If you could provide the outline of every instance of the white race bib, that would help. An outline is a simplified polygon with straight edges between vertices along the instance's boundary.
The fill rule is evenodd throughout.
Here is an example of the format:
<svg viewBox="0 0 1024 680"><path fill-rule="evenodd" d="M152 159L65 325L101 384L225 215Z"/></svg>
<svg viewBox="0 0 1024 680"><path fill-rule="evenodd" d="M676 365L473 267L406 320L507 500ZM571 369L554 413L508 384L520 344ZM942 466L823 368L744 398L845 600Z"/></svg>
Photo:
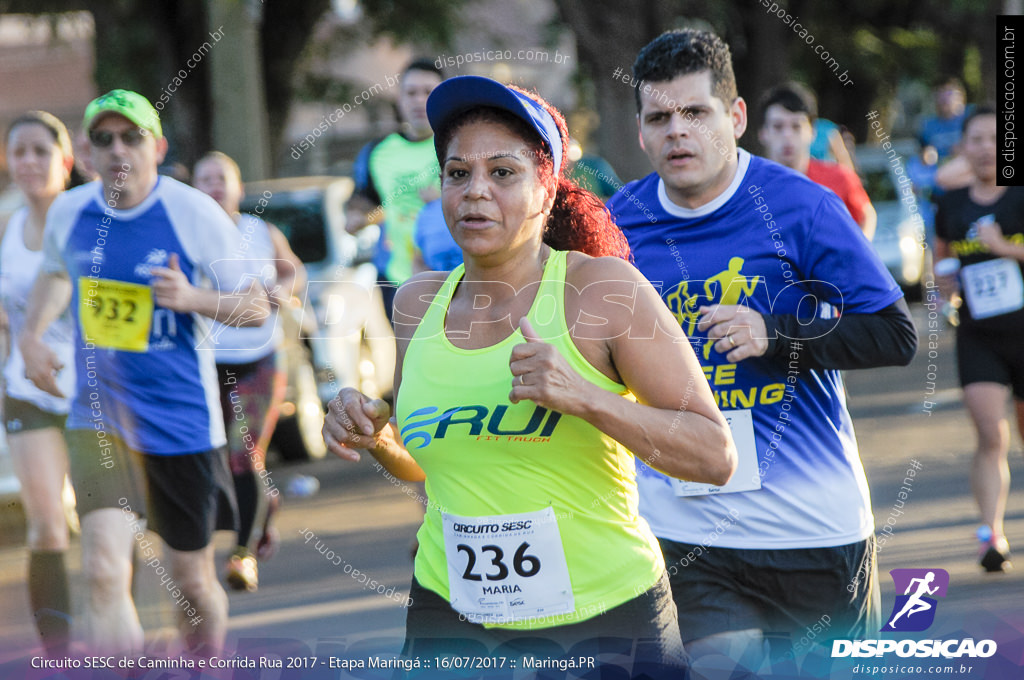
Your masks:
<svg viewBox="0 0 1024 680"><path fill-rule="evenodd" d="M475 623L506 623L525 619L569 613L575 611L574 598L556 516L552 507L534 512L495 516L465 517L442 513L451 606Z"/></svg>
<svg viewBox="0 0 1024 680"><path fill-rule="evenodd" d="M722 413L729 424L738 454L738 463L737 468L730 481L723 486L719 486L676 479L671 479L675 495L679 497L747 491L761 488L761 479L758 469L757 454L753 430L752 411L748 409L722 410Z"/></svg>
<svg viewBox="0 0 1024 680"><path fill-rule="evenodd" d="M1006 258L999 258L969 265L962 269L961 273L965 294L972 318L983 319L1019 310L1024 307L1024 284L1019 266L1016 261Z"/></svg>

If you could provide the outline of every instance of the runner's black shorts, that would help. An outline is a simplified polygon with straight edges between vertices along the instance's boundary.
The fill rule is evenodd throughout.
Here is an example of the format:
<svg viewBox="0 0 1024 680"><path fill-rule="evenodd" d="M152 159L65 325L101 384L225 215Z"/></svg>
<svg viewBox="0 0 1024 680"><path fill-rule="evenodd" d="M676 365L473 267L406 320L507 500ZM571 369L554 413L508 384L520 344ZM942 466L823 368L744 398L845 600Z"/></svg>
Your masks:
<svg viewBox="0 0 1024 680"><path fill-rule="evenodd" d="M65 432L72 480L75 491L78 511L81 516L98 509L127 507L148 519L148 528L156 532L171 549L182 551L198 550L208 545L215 530L237 530L237 507L225 447L184 455L150 455L130 449L121 438L109 431L73 429Z"/></svg>
<svg viewBox="0 0 1024 680"><path fill-rule="evenodd" d="M837 638L850 639L876 636L881 624L880 602L874 535L866 540L842 546L799 549L744 549L702 546L660 539L679 617L679 629L684 643L722 632L758 629L768 638L798 642L818 625L819 630L827 623L827 629L816 642Z"/></svg>
<svg viewBox="0 0 1024 680"><path fill-rule="evenodd" d="M16 434L29 431L50 428L55 428L63 430L67 415L54 413L44 410L29 402L16 399L5 395L3 402L5 429L8 434Z"/></svg>
<svg viewBox="0 0 1024 680"><path fill-rule="evenodd" d="M957 357L959 377L961 386L982 382L989 382L1010 386L1016 399L1024 401L1024 342L1020 333L1000 333L979 330L961 326L957 330Z"/></svg>
<svg viewBox="0 0 1024 680"><path fill-rule="evenodd" d="M655 585L628 601L582 621L553 627L519 630L492 628L468 621L441 596L423 587L414 577L410 589L403 657L434 661L434 657L509 657L541 659L593 658L599 668L613 663L625 671L616 673L604 668L596 676L593 671L576 668L573 677L648 678L652 680L683 680L689 677L686 658L677 627L675 610L667 577L664 573ZM439 677L435 669L394 674L391 679L412 680ZM458 677L490 677L495 671L466 672ZM616 657L613 662L602 662L602 658ZM566 677L562 671L554 677ZM541 673L537 677L549 677Z"/></svg>

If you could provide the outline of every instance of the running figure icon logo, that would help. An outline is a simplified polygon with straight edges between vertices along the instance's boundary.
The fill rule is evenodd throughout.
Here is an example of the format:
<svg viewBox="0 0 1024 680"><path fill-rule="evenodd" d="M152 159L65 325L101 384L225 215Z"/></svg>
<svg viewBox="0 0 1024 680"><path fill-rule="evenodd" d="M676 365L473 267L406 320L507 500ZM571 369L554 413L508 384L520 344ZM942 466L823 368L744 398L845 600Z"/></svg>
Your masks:
<svg viewBox="0 0 1024 680"><path fill-rule="evenodd" d="M933 624L937 603L935 597L945 597L949 582L949 575L947 571L937 568L930 569L894 569L890 571L892 577L898 594L888 621L881 631L917 632L925 630Z"/></svg>

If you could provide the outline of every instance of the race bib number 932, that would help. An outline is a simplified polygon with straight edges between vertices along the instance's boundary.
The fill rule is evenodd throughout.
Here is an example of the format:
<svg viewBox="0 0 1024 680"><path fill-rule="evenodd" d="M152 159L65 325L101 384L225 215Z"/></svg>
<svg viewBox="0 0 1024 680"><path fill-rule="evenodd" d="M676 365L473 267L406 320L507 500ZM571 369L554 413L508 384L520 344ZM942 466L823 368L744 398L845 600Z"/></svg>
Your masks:
<svg viewBox="0 0 1024 680"><path fill-rule="evenodd" d="M152 291L149 286L120 281L87 277L79 277L79 318L84 341L93 343L98 347L133 352L147 352L154 309Z"/></svg>

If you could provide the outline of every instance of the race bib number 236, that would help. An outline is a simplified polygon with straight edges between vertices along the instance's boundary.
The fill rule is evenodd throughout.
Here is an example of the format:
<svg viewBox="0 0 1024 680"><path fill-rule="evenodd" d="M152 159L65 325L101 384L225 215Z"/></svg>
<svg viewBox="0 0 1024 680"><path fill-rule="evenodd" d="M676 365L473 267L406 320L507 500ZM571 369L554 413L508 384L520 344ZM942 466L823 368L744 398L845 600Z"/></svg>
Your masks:
<svg viewBox="0 0 1024 680"><path fill-rule="evenodd" d="M574 597L556 517L552 507L540 511L506 515L467 517L443 514L445 552L447 560L451 606L475 623L503 623L530 618L574 612Z"/></svg>

